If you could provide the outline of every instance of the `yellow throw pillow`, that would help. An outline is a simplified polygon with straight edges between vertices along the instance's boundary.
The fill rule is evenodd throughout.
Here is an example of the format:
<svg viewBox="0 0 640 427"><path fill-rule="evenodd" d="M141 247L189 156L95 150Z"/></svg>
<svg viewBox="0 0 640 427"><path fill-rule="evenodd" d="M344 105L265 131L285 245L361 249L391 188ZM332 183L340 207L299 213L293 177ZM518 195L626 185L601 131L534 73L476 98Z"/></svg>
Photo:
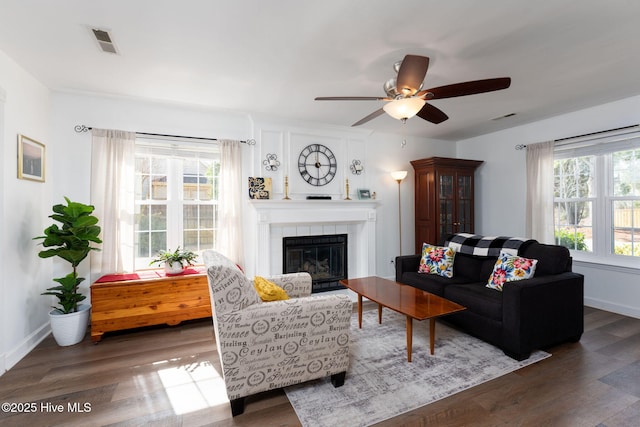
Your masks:
<svg viewBox="0 0 640 427"><path fill-rule="evenodd" d="M279 286L272 282L260 276L256 276L254 280L254 286L263 302L264 301L288 300L289 298L285 290Z"/></svg>

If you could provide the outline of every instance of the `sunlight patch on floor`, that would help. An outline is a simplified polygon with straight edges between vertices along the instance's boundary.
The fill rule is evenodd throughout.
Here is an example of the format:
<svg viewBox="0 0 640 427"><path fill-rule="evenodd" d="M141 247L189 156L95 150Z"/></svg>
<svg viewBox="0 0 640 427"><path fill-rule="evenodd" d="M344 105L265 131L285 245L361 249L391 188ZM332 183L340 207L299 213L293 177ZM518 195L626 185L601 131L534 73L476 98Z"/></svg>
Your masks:
<svg viewBox="0 0 640 427"><path fill-rule="evenodd" d="M184 414L211 407L229 403L226 394L224 380L211 364L207 362L198 362L184 365L164 368L157 371L159 377L162 383L176 415Z"/></svg>

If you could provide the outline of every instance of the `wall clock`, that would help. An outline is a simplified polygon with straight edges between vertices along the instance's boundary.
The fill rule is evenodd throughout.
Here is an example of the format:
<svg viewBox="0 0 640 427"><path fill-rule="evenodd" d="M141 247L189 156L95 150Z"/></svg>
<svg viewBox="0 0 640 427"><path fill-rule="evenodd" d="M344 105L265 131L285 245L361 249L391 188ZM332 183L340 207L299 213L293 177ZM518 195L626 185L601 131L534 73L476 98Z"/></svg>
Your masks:
<svg viewBox="0 0 640 427"><path fill-rule="evenodd" d="M320 144L310 144L301 151L298 162L299 171L303 179L313 186L322 186L327 184L332 181L335 176L337 169L337 165L335 156L329 148Z"/></svg>

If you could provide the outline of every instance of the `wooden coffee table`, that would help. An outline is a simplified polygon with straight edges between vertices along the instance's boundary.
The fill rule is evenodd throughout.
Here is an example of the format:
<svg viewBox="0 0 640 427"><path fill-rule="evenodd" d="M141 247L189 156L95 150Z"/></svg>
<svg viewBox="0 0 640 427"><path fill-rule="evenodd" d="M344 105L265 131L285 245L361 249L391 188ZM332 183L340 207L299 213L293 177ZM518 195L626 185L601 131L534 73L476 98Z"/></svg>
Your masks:
<svg viewBox="0 0 640 427"><path fill-rule="evenodd" d="M406 316L407 360L411 363L412 349L412 319L421 320L430 319L430 354L434 355L435 329L435 318L467 309L456 303L414 287L379 277L372 276L361 278L340 280L341 284L358 294L358 316L359 328L362 328L362 298L364 297L378 304L378 321L382 324L382 307L386 307Z"/></svg>

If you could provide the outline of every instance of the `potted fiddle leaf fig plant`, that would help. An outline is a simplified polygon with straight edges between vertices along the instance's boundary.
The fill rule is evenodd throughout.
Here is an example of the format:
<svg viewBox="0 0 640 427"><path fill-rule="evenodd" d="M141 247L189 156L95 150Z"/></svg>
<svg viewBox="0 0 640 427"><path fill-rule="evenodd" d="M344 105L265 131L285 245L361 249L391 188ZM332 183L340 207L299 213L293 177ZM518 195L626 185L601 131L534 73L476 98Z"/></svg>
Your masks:
<svg viewBox="0 0 640 427"><path fill-rule="evenodd" d="M197 254L189 250L181 250L179 245L175 251L167 251L161 250L157 255L150 263L150 265L157 264L164 264L165 272L170 275L182 273L185 267L193 265L193 261L197 259Z"/></svg>
<svg viewBox="0 0 640 427"><path fill-rule="evenodd" d="M57 257L71 264L72 271L64 277L52 279L59 284L49 288L41 295L54 295L58 300L58 305L49 313L53 335L59 346L67 346L76 344L84 338L88 324L91 304L78 304L87 298L79 290L79 286L85 279L78 276L77 267L92 251L100 249L92 245L103 243L99 237L101 229L97 224L99 219L92 215L94 206L73 202L65 196L66 205L58 203L52 207L53 214L48 216L61 225L55 223L45 229L43 236L34 237L34 240L42 240L41 244L45 249L39 252L39 258Z"/></svg>

